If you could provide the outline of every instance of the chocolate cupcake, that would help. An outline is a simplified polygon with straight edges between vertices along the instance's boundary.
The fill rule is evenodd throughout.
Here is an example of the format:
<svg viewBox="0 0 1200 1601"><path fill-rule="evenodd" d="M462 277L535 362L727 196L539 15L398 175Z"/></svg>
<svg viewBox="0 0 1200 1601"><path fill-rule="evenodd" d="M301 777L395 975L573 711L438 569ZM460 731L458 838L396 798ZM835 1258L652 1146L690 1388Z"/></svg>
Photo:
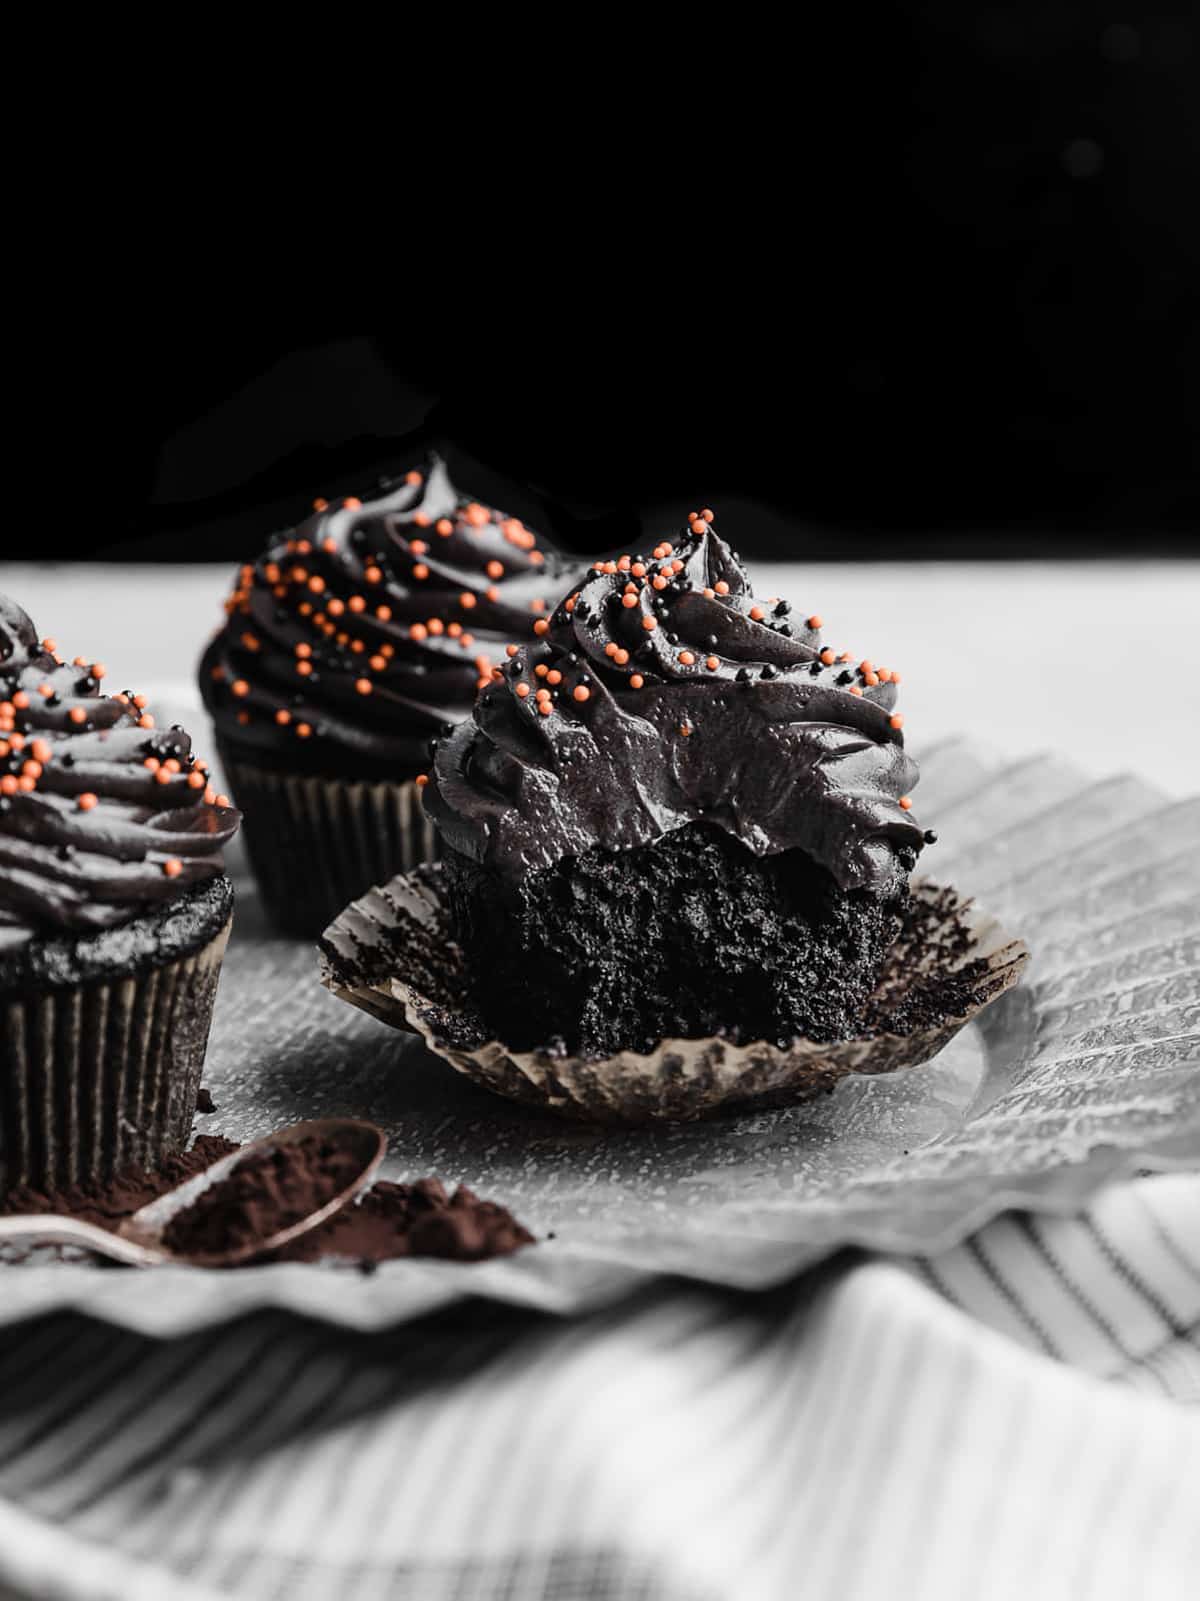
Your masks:
<svg viewBox="0 0 1200 1601"><path fill-rule="evenodd" d="M663 542L650 556L605 563L563 601L482 696L474 720L440 745L426 805L444 837L447 887L457 935L477 975L478 1004L506 1042L525 1050L558 1038L570 1053L599 1058L624 1050L646 1051L667 1036L834 1040L852 1033L900 925L908 878L926 839L908 811L918 771L904 750L894 673L821 647L818 617L798 617L787 600L756 602L743 567L701 517L677 546Z"/></svg>
<svg viewBox="0 0 1200 1601"><path fill-rule="evenodd" d="M377 882L436 855L438 845L419 804L415 779L427 766L431 738L464 717L508 640L525 637L563 583L562 564L520 521L470 500L453 488L443 464L435 458L426 472L411 472L370 501L317 502L312 518L272 542L254 566L244 566L227 606L228 620L206 650L200 669L201 690L216 725L219 751L231 791L244 813L246 844L269 914L286 931L314 937L349 900Z"/></svg>
<svg viewBox="0 0 1200 1601"><path fill-rule="evenodd" d="M424 797L442 842L442 862L367 896L335 923L322 944L327 984L389 1022L406 1020L459 1069L507 1095L584 1116L611 1119L677 1118L812 1095L848 1072L880 1072L927 1058L1021 971L1025 950L974 915L953 891L908 884L928 835L910 813L917 768L904 748L895 672L821 644L820 620L775 597L757 601L737 556L715 535L707 512L694 515L684 536L645 555L598 563L493 673L470 718L439 743Z"/></svg>
<svg viewBox="0 0 1200 1601"><path fill-rule="evenodd" d="M0 596L0 1121L0 1191L21 1184L59 1186L104 1178L126 1162L152 1166L163 1153L180 1148L190 1132L218 977L232 912L232 886L222 870L221 850L237 830L238 814L213 790L182 729L157 730L141 696L101 694L104 668L81 659L64 664L18 606Z"/></svg>

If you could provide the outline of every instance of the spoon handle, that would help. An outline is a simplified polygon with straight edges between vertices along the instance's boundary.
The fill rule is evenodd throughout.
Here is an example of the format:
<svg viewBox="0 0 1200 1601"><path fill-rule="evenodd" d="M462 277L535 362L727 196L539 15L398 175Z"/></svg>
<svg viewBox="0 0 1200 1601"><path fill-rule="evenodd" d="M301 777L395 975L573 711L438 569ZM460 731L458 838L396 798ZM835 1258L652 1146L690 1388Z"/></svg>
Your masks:
<svg viewBox="0 0 1200 1601"><path fill-rule="evenodd" d="M81 1220L52 1214L0 1217L0 1244L39 1245L70 1245L83 1247L126 1265L142 1267L157 1265L166 1260L166 1254L145 1247L100 1227Z"/></svg>

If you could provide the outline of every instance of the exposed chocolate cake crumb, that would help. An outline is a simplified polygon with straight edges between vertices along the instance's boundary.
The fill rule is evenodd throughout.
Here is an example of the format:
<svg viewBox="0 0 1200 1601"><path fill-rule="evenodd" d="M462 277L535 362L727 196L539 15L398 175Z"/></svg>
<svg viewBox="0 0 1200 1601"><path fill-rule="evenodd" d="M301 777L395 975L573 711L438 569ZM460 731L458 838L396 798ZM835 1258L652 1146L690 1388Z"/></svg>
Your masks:
<svg viewBox="0 0 1200 1601"><path fill-rule="evenodd" d="M451 1195L437 1178L407 1184L379 1181L361 1199L330 1222L279 1251L267 1260L309 1262L331 1257L369 1265L400 1257L423 1256L472 1261L509 1253L535 1240L504 1206L480 1199L462 1185ZM314 1173L308 1145L316 1141L275 1149L265 1162L255 1156L230 1180L206 1194L207 1206L196 1205L174 1222L192 1250L225 1250L243 1242L255 1217L264 1237L287 1225L278 1221L307 1183L311 1188L301 1211L305 1214L321 1203L312 1191L330 1196L344 1185L344 1176L329 1189L323 1176ZM238 1148L235 1142L209 1135L199 1137L190 1151L168 1159L157 1173L132 1168L105 1186L79 1186L57 1194L17 1188L0 1197L0 1214L65 1213L113 1230L132 1213ZM299 1154L283 1164L293 1169L286 1179L270 1159L285 1151Z"/></svg>
<svg viewBox="0 0 1200 1601"><path fill-rule="evenodd" d="M512 1049L560 1048L574 1055L602 1058L621 1050L650 1051L662 1038L725 1035L736 1041L847 1038L861 1032L864 1013L899 925L905 892L885 898L869 889L842 890L827 871L800 849L759 857L724 830L700 822L678 830L652 844L623 851L594 850L527 877L515 899L493 875L453 852L446 856L446 872L456 939L464 947L475 988L473 999L490 1029Z"/></svg>

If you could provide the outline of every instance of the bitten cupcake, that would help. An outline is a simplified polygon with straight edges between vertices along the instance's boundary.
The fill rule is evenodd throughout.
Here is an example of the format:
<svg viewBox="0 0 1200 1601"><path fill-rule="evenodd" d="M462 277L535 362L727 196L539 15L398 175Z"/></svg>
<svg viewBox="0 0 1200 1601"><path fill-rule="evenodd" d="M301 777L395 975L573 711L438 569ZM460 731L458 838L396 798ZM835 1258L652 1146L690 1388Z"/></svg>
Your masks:
<svg viewBox="0 0 1200 1601"><path fill-rule="evenodd" d="M797 616L787 600L756 601L743 567L699 515L679 544L660 543L649 556L602 563L507 661L468 724L440 745L426 803L444 839L447 885L456 929L477 977L479 1004L507 1042L524 1049L559 1038L571 1053L600 1058L621 1050L647 1050L669 1036L835 1040L852 1032L897 932L909 876L926 839L909 811L918 770L904 749L895 673L821 645L819 616Z"/></svg>
<svg viewBox="0 0 1200 1601"><path fill-rule="evenodd" d="M183 729L157 730L141 695L101 693L104 668L78 657L65 664L17 605L0 596L0 1145L0 1191L19 1184L56 1187L102 1178L129 1162L151 1167L167 1151L180 1148L190 1134L217 982L232 913L232 886L222 870L222 849L236 832L239 816L214 790Z"/></svg>
<svg viewBox="0 0 1200 1601"><path fill-rule="evenodd" d="M246 844L267 909L278 927L314 937L354 895L435 854L438 846L420 806L414 781L427 765L431 738L464 717L509 640L526 637L532 621L548 612L564 580L561 561L518 520L471 500L453 487L443 464L435 458L427 470L384 485L372 501L316 502L312 518L274 541L255 564L243 567L227 607L228 619L203 655L200 688L216 725L219 751L232 794L244 812Z"/></svg>
<svg viewBox="0 0 1200 1601"><path fill-rule="evenodd" d="M686 1117L812 1095L850 1071L877 1072L927 1058L1021 970L1024 949L976 919L952 890L910 889L909 877L931 835L914 820L910 796L919 775L904 745L895 671L821 642L821 620L776 597L756 599L743 567L700 512L677 542L661 542L648 554L600 562L494 671L470 718L439 743L424 795L442 843L441 864L397 880L347 909L322 942L327 984L387 1021L408 1021L457 1068L504 1094L582 1116L626 1120Z"/></svg>

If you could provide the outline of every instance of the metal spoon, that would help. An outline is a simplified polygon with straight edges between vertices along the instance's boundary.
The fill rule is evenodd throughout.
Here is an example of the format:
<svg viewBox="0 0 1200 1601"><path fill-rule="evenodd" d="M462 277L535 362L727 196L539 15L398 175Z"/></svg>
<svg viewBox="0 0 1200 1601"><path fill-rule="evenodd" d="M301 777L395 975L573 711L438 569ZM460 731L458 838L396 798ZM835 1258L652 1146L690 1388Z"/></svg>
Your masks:
<svg viewBox="0 0 1200 1601"><path fill-rule="evenodd" d="M0 1244L81 1246L127 1265L145 1267L174 1263L215 1268L231 1267L266 1254L321 1226L349 1203L371 1182L386 1152L386 1137L375 1125L354 1119L328 1118L298 1123L240 1147L132 1214L115 1232L72 1217L52 1214L0 1217ZM260 1242L253 1242L225 1253L186 1256L171 1252L161 1241L168 1222L195 1202L201 1193L228 1176L247 1157L301 1141L311 1135L349 1149L359 1164L354 1180L317 1210Z"/></svg>

